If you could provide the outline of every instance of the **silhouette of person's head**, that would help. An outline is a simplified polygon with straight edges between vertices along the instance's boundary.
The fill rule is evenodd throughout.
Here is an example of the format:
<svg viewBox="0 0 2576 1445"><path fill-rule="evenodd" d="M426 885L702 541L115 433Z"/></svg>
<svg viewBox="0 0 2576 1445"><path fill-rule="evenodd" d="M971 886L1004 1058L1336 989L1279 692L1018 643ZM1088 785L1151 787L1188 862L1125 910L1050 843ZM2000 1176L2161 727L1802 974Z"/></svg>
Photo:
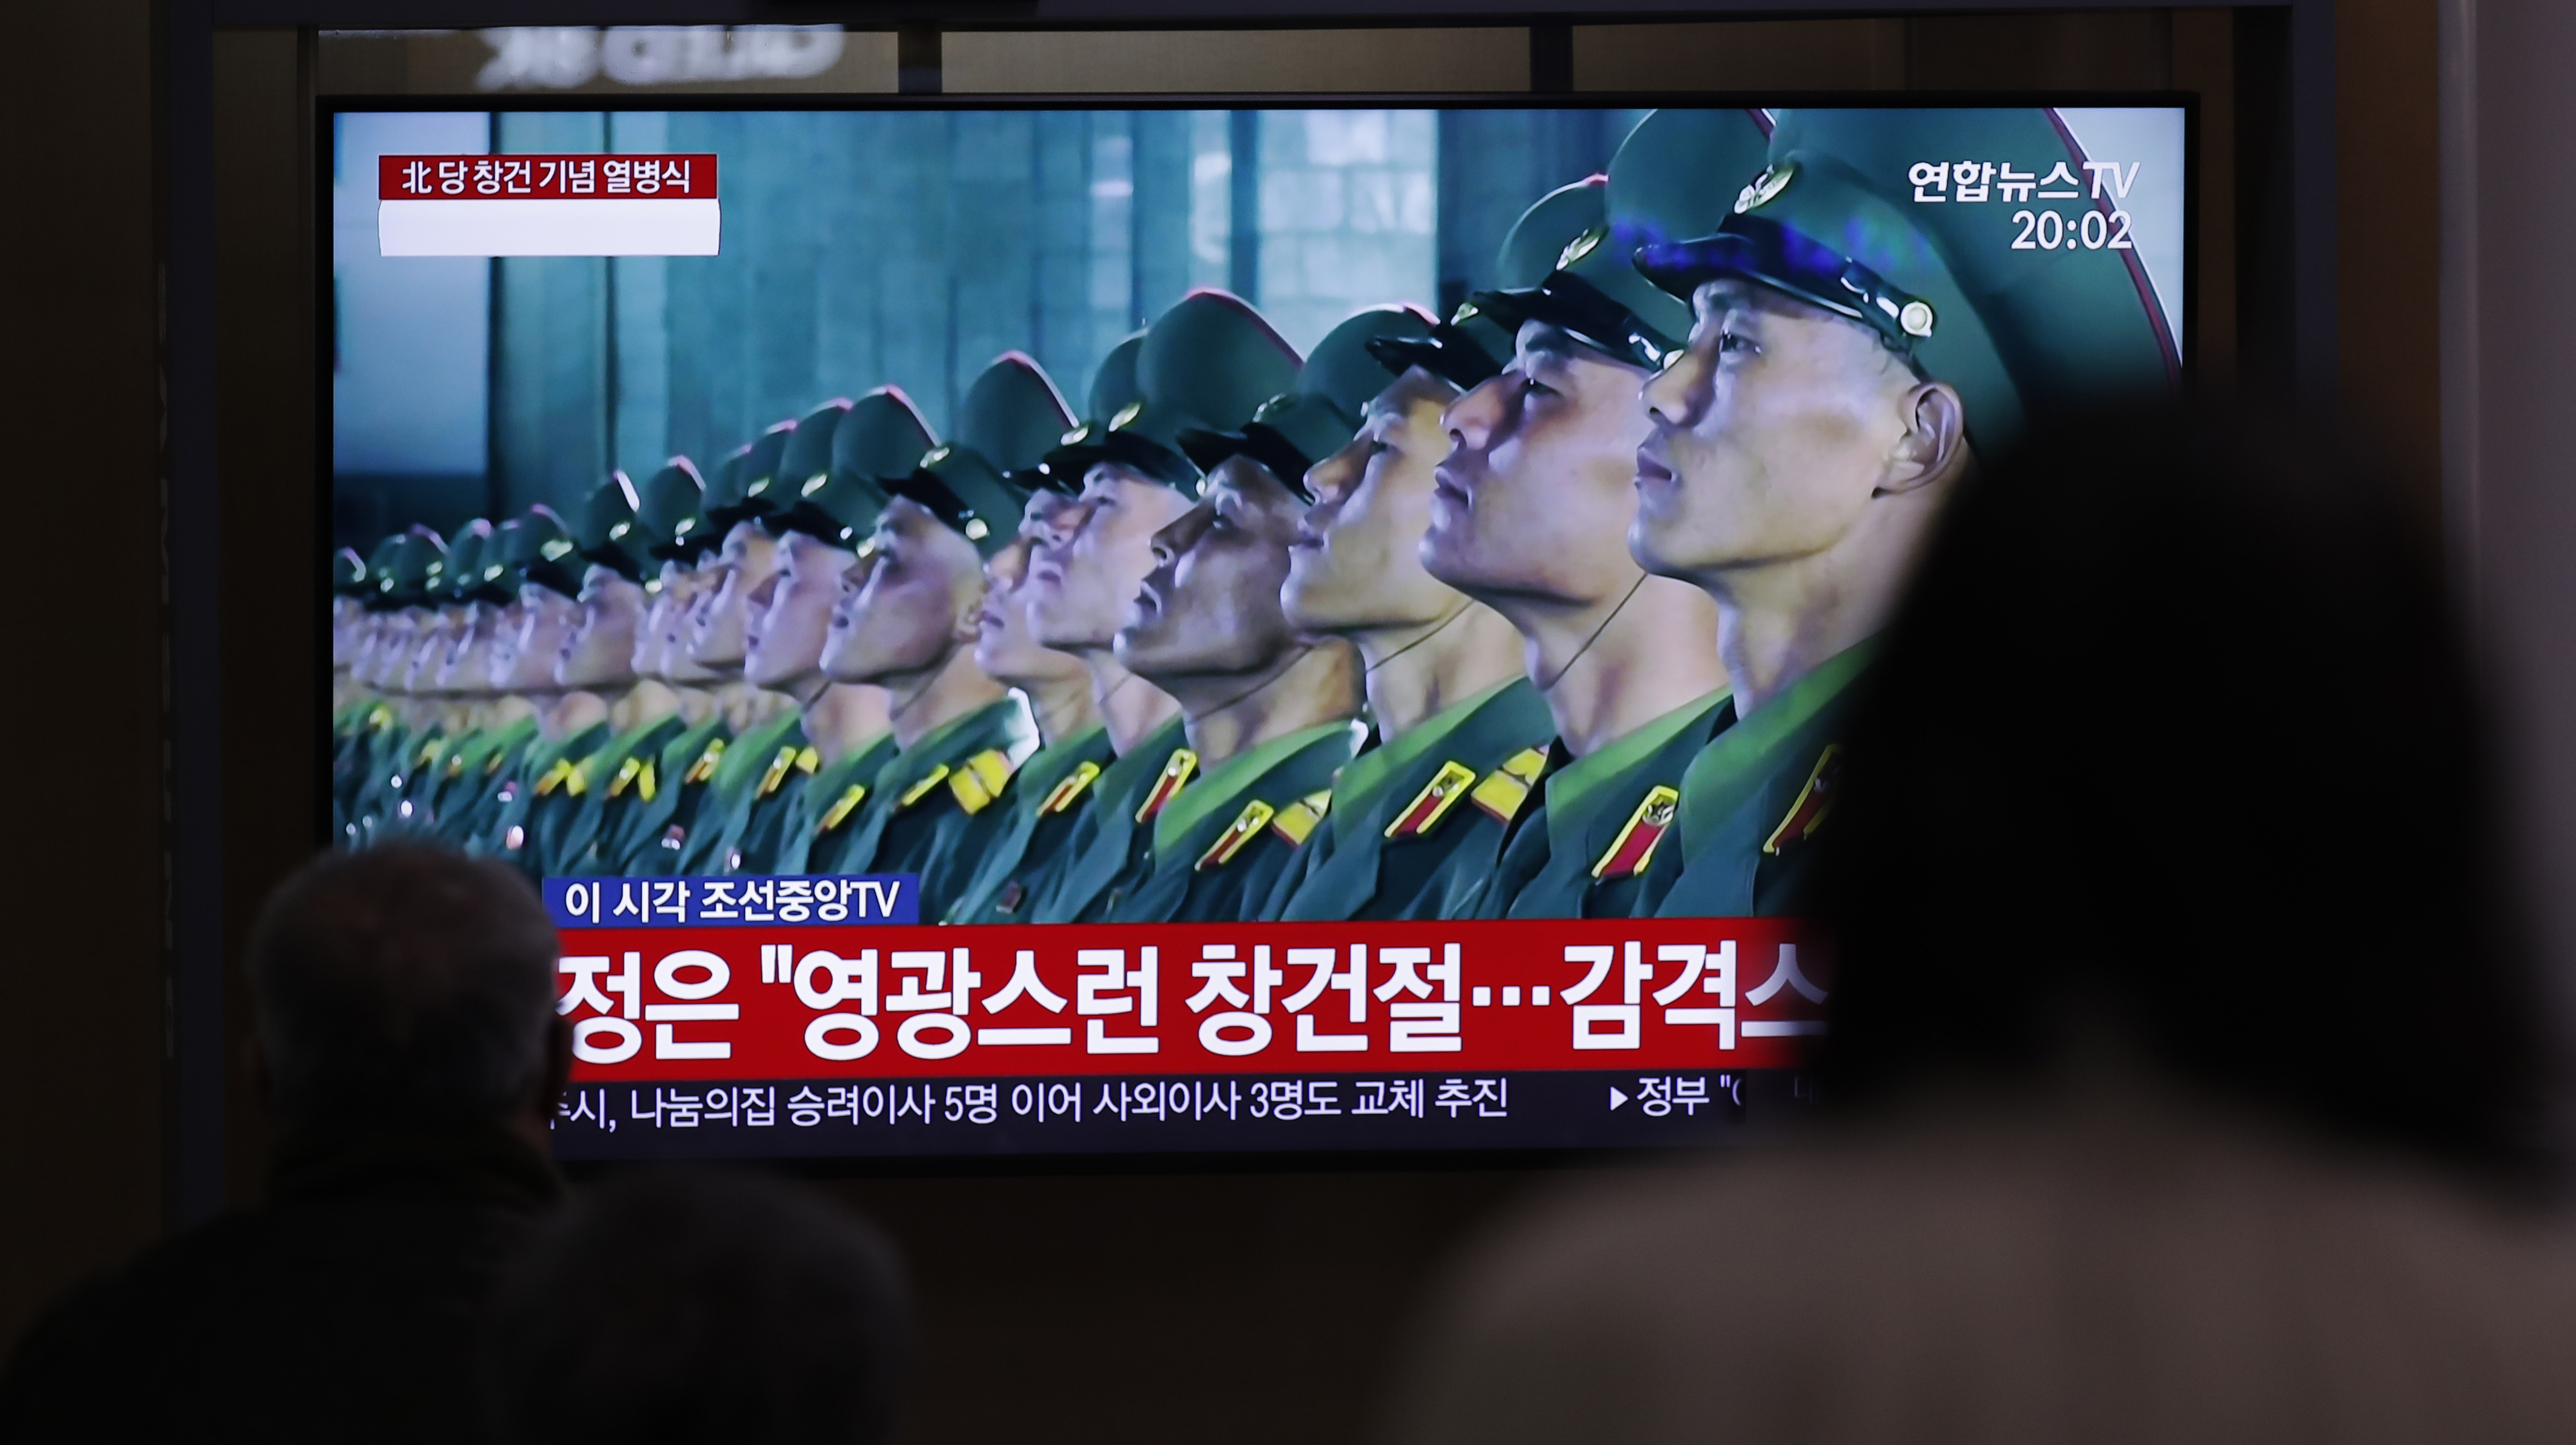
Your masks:
<svg viewBox="0 0 2576 1445"><path fill-rule="evenodd" d="M2464 645L2447 609L2433 524L2341 440L2284 420L2205 403L2108 410L2047 432L1965 488L1878 659L1830 826L1820 912L1838 941L1835 1011L1823 1065L1829 1097L1864 1106L1940 1078L2040 1079L2099 1043L2205 1091L2350 1138L2478 1166L2532 1164L2546 1064L2539 985L2518 944L2507 848Z"/></svg>
<svg viewBox="0 0 2576 1445"><path fill-rule="evenodd" d="M540 899L522 875L504 865L423 844L404 843L320 858L289 879L269 899L249 936L248 963L261 1065L275 1112L284 1128L357 1132L509 1126L542 1145L567 1062L555 1006L556 934Z"/></svg>
<svg viewBox="0 0 2576 1445"><path fill-rule="evenodd" d="M908 1312L899 1267L888 1243L856 1215L800 1188L754 1176L698 1171L661 1171L618 1180L590 1193L535 1242L497 1296L486 1343L486 1386L496 1439L506 1445L585 1445L589 1442L725 1442L729 1445L873 1445L888 1438L908 1346Z"/></svg>

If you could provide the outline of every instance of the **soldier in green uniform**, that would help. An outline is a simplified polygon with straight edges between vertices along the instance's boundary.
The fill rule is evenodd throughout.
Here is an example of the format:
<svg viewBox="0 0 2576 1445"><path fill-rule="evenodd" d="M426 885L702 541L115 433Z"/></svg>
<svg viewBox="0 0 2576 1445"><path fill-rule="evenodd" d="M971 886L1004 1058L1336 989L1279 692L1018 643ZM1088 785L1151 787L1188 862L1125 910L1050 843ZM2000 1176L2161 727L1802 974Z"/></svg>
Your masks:
<svg viewBox="0 0 2576 1445"><path fill-rule="evenodd" d="M1093 797L1092 787L1117 757L1093 697L1091 675L1079 657L1037 645L1030 625L1026 594L1027 565L1036 540L1025 531L985 562L986 595L977 615L976 666L1027 698L1042 745L1010 779L1006 823L984 849L984 859L942 920L954 923L1021 922L1061 867L1073 829ZM1053 493L1038 493L1030 505L1043 508L1065 503Z"/></svg>
<svg viewBox="0 0 2576 1445"><path fill-rule="evenodd" d="M704 573L697 565L719 542L703 513L706 488L688 457L674 457L643 486L638 522L654 567L632 657L633 673L668 688L679 725L654 747L637 750L616 766L590 794L596 820L584 824L592 837L585 855L567 865L568 871L598 874L635 873L676 854L657 847L661 837L703 793L703 787L682 784L689 767L724 735L724 718L708 688L724 679L688 658L685 623Z"/></svg>
<svg viewBox="0 0 2576 1445"><path fill-rule="evenodd" d="M1364 740L1357 654L1344 640L1306 635L1289 623L1279 601L1303 499L1278 472L1302 478L1308 449L1348 440L1328 387L1274 397L1226 430L1190 428L1178 438L1195 462L1211 465L1194 507L1152 540L1158 565L1142 586L1116 639L1121 661L1180 702L1195 777L1152 816L1149 845L1105 894L1104 919L1126 923L1239 918L1273 881L1298 839L1273 825L1283 810L1324 790ZM1206 374L1227 352L1162 346L1150 332L1140 367L1148 399L1181 392L1179 371ZM1279 344L1246 306L1233 328L1208 338L1256 354ZM1343 333L1343 348L1365 357L1364 335L1391 325L1382 313Z"/></svg>
<svg viewBox="0 0 2576 1445"><path fill-rule="evenodd" d="M550 509L538 506L521 518L521 545L534 553L519 569L518 597L494 641L491 666L495 691L513 696L528 712L525 739L501 757L490 786L471 806L465 847L528 867L526 820L545 781L549 795L562 784L558 764L569 767L566 751L584 746L602 729L594 699L569 696L555 680L565 641L578 620L581 584L575 535Z"/></svg>
<svg viewBox="0 0 2576 1445"><path fill-rule="evenodd" d="M783 698L789 705L768 723L743 733L714 770L683 872L768 874L808 872L819 773L825 787L881 750L889 728L883 690L837 682L822 669L832 612L880 498L866 477L884 455L917 455L928 434L902 393L883 387L854 403L840 400L800 422L782 456L778 474L802 479L772 492L775 506L760 523L772 540L776 569L747 599L742 676L745 683Z"/></svg>
<svg viewBox="0 0 2576 1445"><path fill-rule="evenodd" d="M834 679L885 687L897 750L868 781L854 817L817 843L812 867L820 873L915 873L921 917L935 920L961 895L986 841L1008 817L997 805L1017 769L1039 744L1026 704L975 665L975 619L983 600L982 555L1007 543L1026 496L965 441L915 452L908 467L891 460L872 480L888 499L834 614L824 665ZM973 411L979 440L991 447L1017 368L990 377Z"/></svg>
<svg viewBox="0 0 2576 1445"><path fill-rule="evenodd" d="M537 735L538 698L502 686L528 613L521 596L529 569L566 556L572 544L552 510L540 506L495 528L483 547L477 574L468 589L473 620L442 670L442 686L477 697L475 725L447 749L440 767L430 826L439 838L459 848L480 848L501 805L498 794L519 754Z"/></svg>
<svg viewBox="0 0 2576 1445"><path fill-rule="evenodd" d="M1638 455L1635 554L1650 570L1701 586L1721 608L1721 653L1734 682L1732 725L1692 763L1681 784L1676 838L1656 861L1643 905L1670 917L1795 913L1812 851L1802 846L1827 819L1854 689L1947 500L1972 466L1972 449L2007 445L2034 406L2166 384L2171 359L2154 307L2116 250L2016 251L2010 207L1923 200L1908 173L1921 154L1994 156L2080 193L2091 188L2082 157L2042 109L1973 111L1784 112L1765 168L1741 187L1729 209L1685 234L1643 235L1635 264L1696 312L1687 349L1643 391L1653 430Z"/></svg>
<svg viewBox="0 0 2576 1445"><path fill-rule="evenodd" d="M1433 368L1456 369L1470 387L1498 370L1491 356L1450 322L1451 334L1399 335L1395 327L1363 335L1363 356L1345 357L1336 341L1365 314L1320 343L1300 378L1301 393L1321 393L1323 376L1341 371L1347 394L1374 391L1357 410L1357 434L1304 473L1308 506L1295 538L1282 602L1290 623L1309 633L1346 638L1363 657L1375 745L1343 767L1322 803L1301 799L1281 816L1306 834L1268 894L1247 916L1301 920L1414 917L1438 910L1433 880L1453 850L1476 839L1485 814L1470 801L1480 780L1525 754L1543 754L1555 725L1524 671L1520 634L1500 615L1429 576L1419 560L1436 466L1445 450L1441 416L1463 385Z"/></svg>
<svg viewBox="0 0 2576 1445"><path fill-rule="evenodd" d="M1670 824L1682 771L1717 728L1726 679L1715 657L1716 611L1703 592L1641 570L1625 544L1635 511L1634 452L1646 430L1636 391L1679 347L1689 328L1689 310L1643 281L1609 233L1620 224L1620 193L1644 176L1725 174L1757 166L1765 136L1749 112L1715 111L1715 125L1641 123L1613 157L1605 197L1607 219L1569 242L1551 273L1537 285L1480 293L1474 301L1487 315L1516 328L1514 360L1502 375L1463 395L1445 415L1452 448L1439 469L1422 558L1430 574L1502 612L1525 638L1528 674L1546 698L1557 733L1539 777L1506 777L1522 798L1493 858L1460 851L1444 868L1442 912L1477 917L1626 916L1632 909L1657 842Z"/></svg>
<svg viewBox="0 0 2576 1445"><path fill-rule="evenodd" d="M417 525L382 542L370 567L371 589L365 604L370 618L352 658L352 683L371 698L343 752L346 761L334 778L335 807L341 819L343 846L364 846L373 841L402 785L402 759L415 740L419 710L398 690L427 614L432 563L443 559L444 545L435 533Z"/></svg>
<svg viewBox="0 0 2576 1445"><path fill-rule="evenodd" d="M1224 428L1250 418L1261 403L1292 388L1301 360L1250 306L1222 291L1194 290L1105 360L1092 389L1093 416L1044 462L1050 485L1073 493L1075 504L1041 518L1031 569L1032 625L1041 645L1073 652L1093 667L1102 710L1119 756L1093 785L1097 797L1072 831L1063 868L1037 903L1036 921L1059 922L1099 917L1140 878L1158 812L1191 783L1201 764L1164 692L1129 669L1116 642L1142 587L1159 562L1155 540L1197 506L1199 473L1178 445L1183 430ZM1102 414L1123 387L1129 398Z"/></svg>
<svg viewBox="0 0 2576 1445"><path fill-rule="evenodd" d="M402 780L390 802L389 819L406 831L433 830L452 780L444 764L453 752L468 745L487 722L491 699L488 668L469 668L459 663L476 652L484 630L484 609L478 600L479 574L493 534L488 520L476 519L457 531L440 562L433 562L428 590L440 617L405 668L404 691L426 709L432 720L414 739L400 769Z"/></svg>

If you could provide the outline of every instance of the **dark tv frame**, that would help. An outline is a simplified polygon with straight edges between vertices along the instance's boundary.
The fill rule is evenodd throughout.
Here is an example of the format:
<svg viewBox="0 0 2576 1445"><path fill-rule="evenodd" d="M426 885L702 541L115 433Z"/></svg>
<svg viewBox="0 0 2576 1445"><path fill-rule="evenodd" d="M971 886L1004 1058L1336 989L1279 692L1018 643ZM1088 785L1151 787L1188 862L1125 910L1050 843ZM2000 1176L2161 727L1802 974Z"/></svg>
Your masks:
<svg viewBox="0 0 2576 1445"><path fill-rule="evenodd" d="M1273 0L1250 9L1192 0L904 0L878 9L776 0L540 0L501 12L462 0L175 0L161 8L156 39L161 85L159 185L164 212L165 553L168 678L166 840L172 1216L182 1224L221 1210L233 1172L227 1150L232 1034L227 1031L227 920L245 914L256 879L226 878L223 797L228 757L247 750L223 736L222 528L233 516L218 486L216 193L216 32L247 27L319 29L463 28L479 24L812 23L838 19L858 30L1379 28L1506 24L1530 27L1533 89L1504 95L1434 94L1399 98L1423 106L1676 103L1719 106L1738 96L1570 94L1570 25L1852 15L1831 0L1772 0L1755 4L1624 0L1616 10L1574 13L1549 0L1392 0L1361 10L1349 0ZM2335 0L2220 6L2261 23L2262 44L2238 50L2237 95L2257 97L2262 111L2238 116L2240 161L2260 146L2283 199L2276 219L2240 216L2239 237L2258 242L2240 254L2240 291L2271 283L2279 295L2275 370L2301 394L2330 390L2336 365ZM1316 108L1400 99L1291 93L1211 96L944 97L916 92L889 97L652 95L653 108L837 108L857 103L990 109L1037 103L1084 109L1192 107ZM332 109L630 109L611 96L513 96L505 108L466 97L329 97ZM1864 103L2171 104L2170 96L1875 92ZM1979 11L2052 12L2135 8L2117 0L1984 0ZM1956 8L1935 0L1881 0L1857 14L1937 15ZM316 629L328 626L317 581L305 584L304 615ZM2197 249L2187 251L2187 307L2201 275ZM1759 98L1774 104L1863 98L1777 94ZM1264 1167L1314 1168L1324 1160L1264 1159ZM2198 172L2187 203L2197 247ZM1215 1156L1177 1156L1192 1168L1218 1168ZM327 499L327 468L316 475L316 496ZM327 249L312 258L327 287Z"/></svg>

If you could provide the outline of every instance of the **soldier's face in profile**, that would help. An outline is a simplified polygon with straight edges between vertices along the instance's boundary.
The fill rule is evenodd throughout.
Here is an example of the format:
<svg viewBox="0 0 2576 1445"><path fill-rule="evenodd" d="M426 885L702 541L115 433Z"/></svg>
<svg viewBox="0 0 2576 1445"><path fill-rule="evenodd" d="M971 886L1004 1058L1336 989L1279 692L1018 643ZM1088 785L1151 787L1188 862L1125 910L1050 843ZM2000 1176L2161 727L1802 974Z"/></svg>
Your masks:
<svg viewBox="0 0 2576 1445"><path fill-rule="evenodd" d="M438 670L436 684L438 691L448 694L479 694L488 691L493 634L498 611L487 603L467 604L463 623L451 642Z"/></svg>
<svg viewBox="0 0 2576 1445"><path fill-rule="evenodd" d="M834 609L824 667L836 682L898 684L943 667L958 645L973 641L973 620L982 596L980 561L972 544L915 502L897 498L882 514L867 556L846 570L838 606Z"/></svg>
<svg viewBox="0 0 2576 1445"><path fill-rule="evenodd" d="M496 649L494 660L496 690L504 692L547 693L555 690L554 673L565 639L577 616L575 601L550 588L528 583L520 592L520 616L516 632L505 649Z"/></svg>
<svg viewBox="0 0 2576 1445"><path fill-rule="evenodd" d="M1083 676L1081 661L1070 654L1040 647L1034 640L1025 595L1029 557L1035 540L1024 533L984 562L985 593L975 612L975 661L981 672L1007 685L1028 688Z"/></svg>
<svg viewBox="0 0 2576 1445"><path fill-rule="evenodd" d="M747 628L754 594L778 568L776 543L754 522L744 521L732 527L712 567L714 577L692 611L688 654L694 662L723 674L740 670L745 662Z"/></svg>
<svg viewBox="0 0 2576 1445"><path fill-rule="evenodd" d="M1704 581L1733 568L1782 562L1822 552L1852 531L1908 437L1909 399L1919 382L1864 326L1756 283L1728 279L1697 288L1693 332L1682 356L1643 388L1652 430L1636 455L1637 518L1630 535L1634 555L1650 572Z"/></svg>
<svg viewBox="0 0 2576 1445"><path fill-rule="evenodd" d="M749 616L744 677L755 686L777 689L813 677L819 669L842 574L854 560L851 554L804 533L790 533L777 547L784 563L755 589L748 600Z"/></svg>
<svg viewBox="0 0 2576 1445"><path fill-rule="evenodd" d="M1281 597L1289 622L1308 632L1338 632L1434 624L1459 604L1458 594L1425 571L1419 557L1428 526L1435 471L1447 448L1441 416L1455 389L1417 368L1409 371L1371 401L1353 441L1309 470L1305 480L1316 501L1306 509L1292 544L1289 575Z"/></svg>
<svg viewBox="0 0 2576 1445"><path fill-rule="evenodd" d="M708 566L681 566L678 575L666 584L671 597L659 624L660 636L657 646L660 659L659 675L675 685L694 686L718 680L724 675L701 664L691 656L689 644L695 609L718 579Z"/></svg>
<svg viewBox="0 0 2576 1445"><path fill-rule="evenodd" d="M581 689L620 686L633 682L637 626L645 608L643 588L606 567L592 566L585 572L574 625L567 631L558 659L555 681L564 688Z"/></svg>
<svg viewBox="0 0 2576 1445"><path fill-rule="evenodd" d="M685 569L676 560L663 563L647 596L635 630L631 667L638 677L663 677L667 670L668 646L668 621Z"/></svg>
<svg viewBox="0 0 2576 1445"><path fill-rule="evenodd" d="M1152 538L1156 565L1138 591L1115 641L1119 661L1149 681L1253 673L1276 666L1308 640L1289 623L1279 598L1288 573L1288 552L1304 505L1280 480L1246 456L1228 458L1212 473L1200 502Z"/></svg>
<svg viewBox="0 0 2576 1445"><path fill-rule="evenodd" d="M1030 566L1029 602L1036 640L1044 647L1078 651L1109 649L1125 619L1128 605L1156 564L1153 537L1191 508L1191 500L1123 465L1103 462L1089 469L1081 498L1043 520Z"/></svg>
<svg viewBox="0 0 2576 1445"><path fill-rule="evenodd" d="M1579 344L1554 327L1533 321L1521 327L1513 364L1450 405L1444 419L1450 447L1438 470L1420 557L1430 575L1480 600L1500 603L1523 597L1578 604L1599 601L1632 585L1637 571L1625 541L1635 508L1634 455L1647 427L1636 391L1647 373Z"/></svg>

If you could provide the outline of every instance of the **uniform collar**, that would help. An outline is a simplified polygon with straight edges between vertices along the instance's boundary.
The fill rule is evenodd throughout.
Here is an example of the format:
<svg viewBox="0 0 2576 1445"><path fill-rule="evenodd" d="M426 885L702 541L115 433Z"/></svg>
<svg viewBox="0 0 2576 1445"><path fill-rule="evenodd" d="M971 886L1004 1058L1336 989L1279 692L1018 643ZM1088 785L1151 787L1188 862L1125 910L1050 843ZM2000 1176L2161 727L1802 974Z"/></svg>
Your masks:
<svg viewBox="0 0 2576 1445"><path fill-rule="evenodd" d="M1108 756L1109 748L1105 723L1095 725L1060 740L1045 743L1029 756L1014 776L1022 807L1033 809L1042 805L1055 784L1086 761L1097 763Z"/></svg>
<svg viewBox="0 0 2576 1445"><path fill-rule="evenodd" d="M993 746L1022 757L1035 742L1035 729L1026 704L1016 692L944 723L889 760L878 775L879 792L901 792L934 770Z"/></svg>
<svg viewBox="0 0 2576 1445"><path fill-rule="evenodd" d="M1347 739L1346 747L1356 748L1366 729L1357 719L1342 719L1317 725L1275 738L1224 761L1174 796L1154 818L1153 846L1158 857L1167 856L1175 842L1195 826L1239 798L1274 768L1307 748L1336 737Z"/></svg>
<svg viewBox="0 0 2576 1445"><path fill-rule="evenodd" d="M1602 808L1630 800L1610 786L1728 699L1729 691L1722 688L1657 718L1592 753L1576 759L1545 779L1545 814L1551 852L1568 855L1586 852L1586 831Z"/></svg>
<svg viewBox="0 0 2576 1445"><path fill-rule="evenodd" d="M1689 766L1681 783L1680 826L1685 841L1704 830L1718 826L1761 789L1772 773L1774 756L1799 737L1808 724L1847 689L1874 656L1879 642L1874 636L1843 650L1813 669L1748 717L1734 721Z"/></svg>
<svg viewBox="0 0 2576 1445"><path fill-rule="evenodd" d="M1336 846L1351 830L1376 829L1386 821L1365 816L1370 810L1352 806L1384 788L1386 783L1463 729L1478 713L1516 687L1530 688L1526 678L1511 678L1483 690L1422 720L1413 728L1354 758L1342 771L1333 788L1333 802L1327 825L1336 832Z"/></svg>

